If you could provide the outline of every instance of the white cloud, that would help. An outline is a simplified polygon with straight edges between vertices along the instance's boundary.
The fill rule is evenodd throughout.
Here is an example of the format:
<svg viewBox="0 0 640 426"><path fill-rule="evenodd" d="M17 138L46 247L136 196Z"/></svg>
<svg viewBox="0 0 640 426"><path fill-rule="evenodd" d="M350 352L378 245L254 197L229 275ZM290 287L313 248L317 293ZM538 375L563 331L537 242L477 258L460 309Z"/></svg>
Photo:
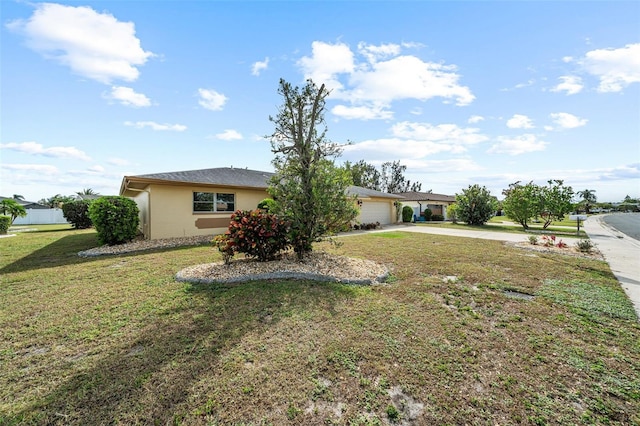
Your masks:
<svg viewBox="0 0 640 426"><path fill-rule="evenodd" d="M350 74L355 70L354 55L348 45L342 43L332 44L317 41L312 42L312 57L302 57L297 63L301 68L306 78L311 78L317 85L325 84L329 90L334 90L338 91L342 88L342 84L337 80L337 74L345 73Z"/></svg>
<svg viewBox="0 0 640 426"><path fill-rule="evenodd" d="M199 104L206 109L216 111L221 110L228 99L226 96L214 90L210 89L205 89L199 88L198 91L200 97Z"/></svg>
<svg viewBox="0 0 640 426"><path fill-rule="evenodd" d="M564 129L568 129L580 127L586 125L588 121L587 119L580 118L576 116L569 113L559 112L561 113L551 113L550 116L554 123L560 127Z"/></svg>
<svg viewBox="0 0 640 426"><path fill-rule="evenodd" d="M131 164L130 160L116 157L112 157L107 160L107 163L112 165L119 166L128 166Z"/></svg>
<svg viewBox="0 0 640 426"><path fill-rule="evenodd" d="M498 143L494 144L487 152L491 153L506 154L513 156L536 151L543 151L549 143L537 139L535 135L531 134L525 134L519 137L498 137Z"/></svg>
<svg viewBox="0 0 640 426"><path fill-rule="evenodd" d="M465 151L456 146L448 144L422 140L413 140L398 138L383 138L385 139L368 140L348 145L344 149L344 153L352 153L356 152L361 153L368 158L374 158L383 159L403 157L406 158L421 158L443 152L458 153Z"/></svg>
<svg viewBox="0 0 640 426"><path fill-rule="evenodd" d="M224 132L216 134L215 137L218 139L230 141L233 140L239 140L243 139L242 135L237 131L232 129L226 129Z"/></svg>
<svg viewBox="0 0 640 426"><path fill-rule="evenodd" d="M51 165L35 164L3 164L0 166L4 169L17 172L27 172L32 175L34 173L41 176L44 175L53 175L59 173L59 169L56 167Z"/></svg>
<svg viewBox="0 0 640 426"><path fill-rule="evenodd" d="M393 118L393 112L387 109L384 105L362 106L353 106L337 105L330 110L335 115L347 119L369 120L374 119L389 119Z"/></svg>
<svg viewBox="0 0 640 426"><path fill-rule="evenodd" d="M425 62L414 56L399 56L389 60L375 63L369 68L356 70L350 77L350 82L354 87L343 95L353 102L369 101L389 103L396 100L407 99L416 99L424 101L436 97L441 97L447 100L454 99L459 106L470 104L475 99L468 87L458 85L459 75L455 73L456 66Z"/></svg>
<svg viewBox="0 0 640 426"><path fill-rule="evenodd" d="M367 44L363 42L359 42L357 47L360 54L367 58L368 62L373 63L379 60L399 55L401 51L401 46L396 44L383 44L378 46L374 45Z"/></svg>
<svg viewBox="0 0 640 426"><path fill-rule="evenodd" d="M76 74L107 84L114 80L135 81L139 75L138 66L144 65L147 60L154 53L143 50L135 33L134 23L118 21L113 15L106 13L99 13L87 6L76 7L51 3L36 3L33 15L28 20L15 20L7 24L8 28L24 35L27 40L27 46L46 57L53 59L68 67Z"/></svg>
<svg viewBox="0 0 640 426"><path fill-rule="evenodd" d="M468 87L460 85L456 66L432 62L425 62L416 56L400 55L402 48L415 46L407 43L401 45L393 44L371 45L364 43L359 43L355 54L348 45L341 43L332 44L316 41L312 45L312 56L299 59L298 64L306 78L310 78L319 85L324 83L331 92L331 98L351 102L350 106L342 106L334 111L344 118L371 119L388 119L391 114L387 112L392 102L405 99L415 99L423 101L438 97L443 98L445 102L455 102L458 106L469 105L475 98ZM360 59L356 59L356 52Z"/></svg>
<svg viewBox="0 0 640 426"><path fill-rule="evenodd" d="M608 180L606 181L617 180L640 179L640 163L634 163L632 164L626 165L613 168L602 171L598 178L601 180Z"/></svg>
<svg viewBox="0 0 640 426"><path fill-rule="evenodd" d="M156 131L176 131L181 132L187 129L187 126L180 124L162 124L151 121L140 121L136 122L127 121L123 124L140 129L146 128L150 128Z"/></svg>
<svg viewBox="0 0 640 426"><path fill-rule="evenodd" d="M534 127L531 119L524 115L518 114L514 114L514 116L506 122L507 127L515 129L528 129Z"/></svg>
<svg viewBox="0 0 640 426"><path fill-rule="evenodd" d="M624 48L610 49L599 49L587 52L581 63L586 71L600 79L600 83L598 89L599 92L618 92L622 90L627 86L631 84L640 82L640 43L628 44Z"/></svg>
<svg viewBox="0 0 640 426"><path fill-rule="evenodd" d="M468 146L477 144L488 140L487 136L480 134L478 129L472 128L461 128L453 124L447 124L433 125L426 123L400 122L391 127L392 137L363 141L349 145L344 148L345 153L366 153L366 158L372 158L386 161L390 158L404 158L419 161L427 156L445 152L455 154L466 152Z"/></svg>
<svg viewBox="0 0 640 426"><path fill-rule="evenodd" d="M485 120L484 116L474 115L468 119L468 123L473 124L475 124Z"/></svg>
<svg viewBox="0 0 640 426"><path fill-rule="evenodd" d="M267 56L264 61L259 61L255 62L252 66L252 75L257 76L259 76L262 71L268 69L269 59Z"/></svg>
<svg viewBox="0 0 640 426"><path fill-rule="evenodd" d="M151 105L151 102L149 98L143 94L135 92L132 88L120 86L113 86L109 94L104 96L105 98L115 100L126 106L139 107L147 107Z"/></svg>
<svg viewBox="0 0 640 426"><path fill-rule="evenodd" d="M399 122L392 127L392 135L403 138L445 143L449 145L471 145L480 143L488 140L488 137L479 133L479 129L475 128L461 128L454 124L447 124L433 125L426 123Z"/></svg>
<svg viewBox="0 0 640 426"><path fill-rule="evenodd" d="M424 160L407 158L402 160L402 164L407 166L408 168L418 172L423 171L431 173L440 173L463 172L476 171L484 169L472 160L467 158L463 158L443 160Z"/></svg>
<svg viewBox="0 0 640 426"><path fill-rule="evenodd" d="M563 62L568 63L573 62L574 58L570 56L564 56L562 59Z"/></svg>
<svg viewBox="0 0 640 426"><path fill-rule="evenodd" d="M47 157L70 159L75 159L85 161L91 160L91 158L84 152L74 147L52 147L46 148L41 144L34 142L25 142L21 143L12 143L0 144L0 149L6 149L24 153L31 155L39 155Z"/></svg>
<svg viewBox="0 0 640 426"><path fill-rule="evenodd" d="M567 95L571 95L579 93L584 87L581 78L576 76L562 76L558 78L563 81L551 89L552 92L560 92L564 91Z"/></svg>

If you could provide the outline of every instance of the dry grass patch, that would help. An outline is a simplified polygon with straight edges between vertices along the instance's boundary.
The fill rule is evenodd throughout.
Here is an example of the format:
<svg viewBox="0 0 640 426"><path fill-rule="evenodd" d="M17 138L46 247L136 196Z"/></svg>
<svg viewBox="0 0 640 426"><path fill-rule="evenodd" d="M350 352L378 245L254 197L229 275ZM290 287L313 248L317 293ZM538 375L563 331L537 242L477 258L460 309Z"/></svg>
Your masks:
<svg viewBox="0 0 640 426"><path fill-rule="evenodd" d="M382 264L390 268L393 278L383 285L359 286L298 280L257 281L240 284L188 284L174 281L176 272L186 267L221 260L216 250L208 246L166 249L112 257L80 258L75 253L95 246L95 234L89 230L21 235L0 240L2 279L0 293L0 424L347 424L632 424L640 422L640 327L623 292L604 261L524 251L498 242L407 233L370 234L343 239L343 247L321 246L325 250ZM510 297L505 291L533 296L529 299Z"/></svg>

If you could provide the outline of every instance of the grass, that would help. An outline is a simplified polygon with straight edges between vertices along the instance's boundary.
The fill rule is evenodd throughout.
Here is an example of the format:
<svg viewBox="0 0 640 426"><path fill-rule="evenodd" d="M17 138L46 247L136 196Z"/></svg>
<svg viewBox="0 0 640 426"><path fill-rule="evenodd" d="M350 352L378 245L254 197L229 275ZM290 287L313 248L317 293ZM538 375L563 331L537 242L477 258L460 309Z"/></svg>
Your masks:
<svg viewBox="0 0 640 426"><path fill-rule="evenodd" d="M218 252L207 246L152 251L130 255L84 259L75 253L97 245L94 231L63 230L24 233L0 241L0 425L29 424L265 424L454 424L600 424L623 425L640 424L640 327L628 300L605 262L524 251L497 242L412 233L368 234L343 239L341 248L322 244L319 248L382 262L392 268L393 282L369 287L291 280L254 282L231 285L196 285L174 282L173 275L186 266L220 260ZM534 296L530 301L508 296L516 292Z"/></svg>
<svg viewBox="0 0 640 426"><path fill-rule="evenodd" d="M513 225L511 222L505 223L501 220L495 220L495 216L487 224L479 226L477 225L468 225L464 223L440 222L428 223L418 223L417 226L423 226L477 230L485 232L504 232L521 234L526 235L546 233L561 236L588 238L588 236L582 227L578 235L577 228L570 229L565 226L556 226L550 225L547 229L543 229L542 224L529 224L529 229L525 232L520 224Z"/></svg>

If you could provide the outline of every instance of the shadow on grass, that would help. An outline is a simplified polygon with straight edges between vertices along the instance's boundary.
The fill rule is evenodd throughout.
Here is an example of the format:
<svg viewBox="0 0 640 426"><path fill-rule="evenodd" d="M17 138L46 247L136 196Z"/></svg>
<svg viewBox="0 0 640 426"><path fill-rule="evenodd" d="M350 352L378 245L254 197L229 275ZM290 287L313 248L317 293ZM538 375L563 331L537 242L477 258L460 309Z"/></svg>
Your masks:
<svg viewBox="0 0 640 426"><path fill-rule="evenodd" d="M9 420L6 424L173 424L183 417L195 413L180 411L194 394L194 387L214 369L224 367L224 358L250 332L269 329L296 310L319 309L333 312L336 303L355 296L356 288L337 284L290 280L280 281L260 281L229 285L191 285L186 291L184 307L160 313L134 337L119 346L110 346L104 354L95 355L95 361L88 361L86 366L74 366L72 361L67 361L69 369L75 370L70 378L36 402Z"/></svg>
<svg viewBox="0 0 640 426"><path fill-rule="evenodd" d="M45 268L83 263L88 260L81 258L76 254L80 251L89 249L97 245L96 233L78 233L60 237L57 235L59 231L46 231L47 233L52 232L55 239L35 239L31 242L17 241L15 245L8 245L2 248L7 251L8 255L17 259L6 265L0 269L0 273L10 273ZM24 250L26 254L23 258L18 250ZM45 232L41 232L37 237L40 238ZM26 235L17 237L18 238L28 237Z"/></svg>
<svg viewBox="0 0 640 426"><path fill-rule="evenodd" d="M86 257L79 257L78 253L98 246L97 233L77 233L61 237L55 234L60 230L40 232L45 233L53 233L51 241L38 248L28 244L21 246L16 245L17 250L21 249L28 253L24 257L20 257L20 252L9 255L18 259L0 268L0 273L13 273L55 267L87 263L108 258L123 258L143 254L169 252L177 250L189 249L197 246L181 246L144 250L120 254ZM12 247L8 245L2 249L11 252ZM38 240L38 245L43 240Z"/></svg>

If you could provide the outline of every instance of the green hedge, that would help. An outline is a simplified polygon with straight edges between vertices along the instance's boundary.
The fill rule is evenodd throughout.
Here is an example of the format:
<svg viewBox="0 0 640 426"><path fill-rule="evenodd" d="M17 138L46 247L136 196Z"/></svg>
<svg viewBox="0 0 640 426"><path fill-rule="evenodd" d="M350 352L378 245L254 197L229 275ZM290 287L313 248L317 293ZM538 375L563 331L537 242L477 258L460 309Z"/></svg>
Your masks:
<svg viewBox="0 0 640 426"><path fill-rule="evenodd" d="M6 234L11 224L11 217L2 215L4 216L0 216L0 234Z"/></svg>
<svg viewBox="0 0 640 426"><path fill-rule="evenodd" d="M73 225L74 228L81 229L91 228L93 225L89 215L89 207L91 202L87 200L78 200L69 202L63 204L62 209L64 218Z"/></svg>
<svg viewBox="0 0 640 426"><path fill-rule="evenodd" d="M139 221L139 211L136 203L132 200L125 197L117 196L106 196L94 200L89 207L89 216L98 234L98 241L102 244L112 245L121 244L131 241L137 236Z"/></svg>

